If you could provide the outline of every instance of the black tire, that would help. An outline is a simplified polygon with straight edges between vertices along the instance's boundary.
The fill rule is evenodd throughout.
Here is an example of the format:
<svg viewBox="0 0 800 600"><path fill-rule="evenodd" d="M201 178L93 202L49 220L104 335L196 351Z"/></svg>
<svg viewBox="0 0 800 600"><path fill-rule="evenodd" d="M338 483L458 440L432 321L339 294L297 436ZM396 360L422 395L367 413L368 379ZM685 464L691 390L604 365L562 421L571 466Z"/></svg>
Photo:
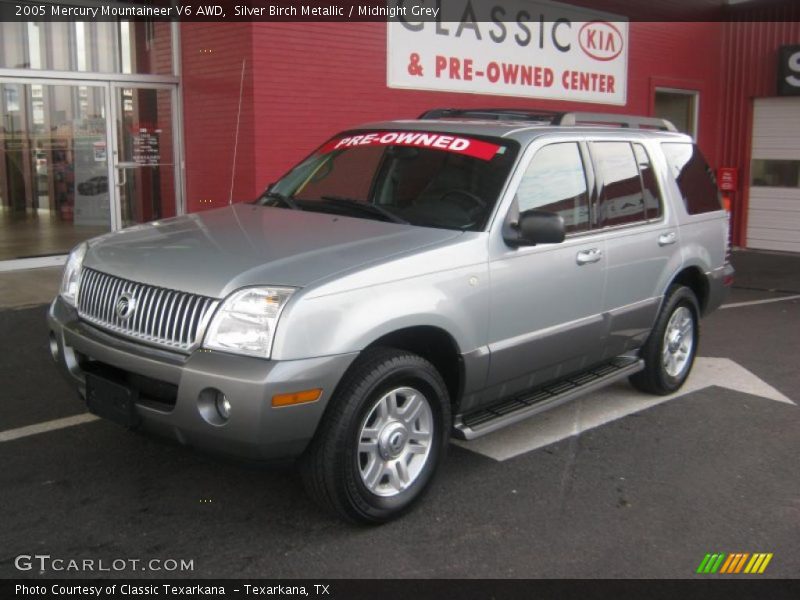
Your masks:
<svg viewBox="0 0 800 600"><path fill-rule="evenodd" d="M432 364L418 355L395 349L377 347L364 352L347 372L328 406L314 438L300 460L300 471L307 492L325 510L352 522L374 524L386 522L400 515L419 499L427 488L447 449L451 424L450 402L447 388L441 376ZM432 423L429 450L418 473L407 488L390 497L374 494L366 485L361 473L359 449L362 427L373 412L376 402L397 387L407 386L420 391L430 408Z"/></svg>
<svg viewBox="0 0 800 600"><path fill-rule="evenodd" d="M640 355L645 361L645 369L630 377L630 382L640 391L657 395L667 395L676 391L681 387L690 374L697 351L700 333L699 322L700 311L696 296L690 288L680 285L673 285L668 289L661 309L650 336L641 350ZM687 364L676 374L670 374L664 364L663 354L666 342L665 335L669 323L674 314L681 309L688 309L692 319L692 342Z"/></svg>

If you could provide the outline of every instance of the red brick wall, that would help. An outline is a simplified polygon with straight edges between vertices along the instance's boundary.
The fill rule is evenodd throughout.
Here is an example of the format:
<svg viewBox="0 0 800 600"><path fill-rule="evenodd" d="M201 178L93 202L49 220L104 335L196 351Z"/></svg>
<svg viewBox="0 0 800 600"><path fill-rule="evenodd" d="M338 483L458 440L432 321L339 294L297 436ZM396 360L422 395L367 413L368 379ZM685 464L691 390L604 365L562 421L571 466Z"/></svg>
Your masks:
<svg viewBox="0 0 800 600"><path fill-rule="evenodd" d="M336 131L371 120L412 118L435 106L501 106L652 114L655 86L667 86L701 90L699 142L712 164L717 164L719 125L718 121L722 23L663 23L631 22L630 29L628 104L622 107L479 95L391 89L386 86L386 23L245 23L233 25L183 24L185 126L187 143L187 181L190 211L208 206L197 200L207 194L227 200L241 58L248 57L245 115L239 149L238 174L235 199L248 199ZM215 47L211 55L198 53L202 47Z"/></svg>
<svg viewBox="0 0 800 600"><path fill-rule="evenodd" d="M252 199L257 189L255 167L255 128L253 100L253 71L254 61L252 41L253 24L249 23L182 23L181 28L183 114L186 169L187 213L227 205L230 192L242 65L245 60L245 76L233 197L235 201ZM259 126L266 118L259 114Z"/></svg>

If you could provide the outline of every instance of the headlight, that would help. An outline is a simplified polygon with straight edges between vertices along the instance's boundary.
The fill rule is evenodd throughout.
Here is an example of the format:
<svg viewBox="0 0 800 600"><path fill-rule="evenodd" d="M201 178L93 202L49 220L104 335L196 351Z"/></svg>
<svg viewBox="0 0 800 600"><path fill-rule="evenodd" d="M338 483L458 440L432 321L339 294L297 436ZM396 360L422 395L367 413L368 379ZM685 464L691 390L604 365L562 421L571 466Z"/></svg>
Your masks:
<svg viewBox="0 0 800 600"><path fill-rule="evenodd" d="M230 295L215 314L210 324L205 337L204 346L208 348L265 358L270 358L273 339L279 316L281 312L294 290L289 288L258 287L242 289Z"/></svg>
<svg viewBox="0 0 800 600"><path fill-rule="evenodd" d="M77 301L79 281L83 262L88 247L86 243L81 243L70 252L65 268L62 281L60 292L61 297L69 304L74 307Z"/></svg>

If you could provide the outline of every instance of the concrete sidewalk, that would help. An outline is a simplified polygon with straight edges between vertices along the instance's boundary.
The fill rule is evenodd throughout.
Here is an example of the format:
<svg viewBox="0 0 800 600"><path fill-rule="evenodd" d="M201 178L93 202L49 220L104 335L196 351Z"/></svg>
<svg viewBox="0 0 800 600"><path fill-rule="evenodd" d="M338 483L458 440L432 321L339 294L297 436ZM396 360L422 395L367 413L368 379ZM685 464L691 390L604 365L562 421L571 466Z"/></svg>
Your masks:
<svg viewBox="0 0 800 600"><path fill-rule="evenodd" d="M800 254L738 250L733 252L732 261L736 270L735 287L739 288L800 293ZM0 309L21 308L49 303L57 293L63 269L59 267L52 267L0 273Z"/></svg>
<svg viewBox="0 0 800 600"><path fill-rule="evenodd" d="M56 295L60 286L63 271L63 267L48 267L15 271L0 272L0 310L24 308L49 303Z"/></svg>

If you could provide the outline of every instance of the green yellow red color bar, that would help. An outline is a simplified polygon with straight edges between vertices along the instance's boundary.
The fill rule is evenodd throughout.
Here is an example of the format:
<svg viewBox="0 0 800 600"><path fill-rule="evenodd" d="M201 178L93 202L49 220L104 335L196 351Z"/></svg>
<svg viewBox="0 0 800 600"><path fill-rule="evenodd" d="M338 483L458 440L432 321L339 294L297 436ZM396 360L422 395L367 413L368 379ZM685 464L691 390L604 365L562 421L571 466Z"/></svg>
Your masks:
<svg viewBox="0 0 800 600"><path fill-rule="evenodd" d="M762 574L773 557L773 553L707 553L698 567L695 573L702 574L737 574L741 573L748 574Z"/></svg>

